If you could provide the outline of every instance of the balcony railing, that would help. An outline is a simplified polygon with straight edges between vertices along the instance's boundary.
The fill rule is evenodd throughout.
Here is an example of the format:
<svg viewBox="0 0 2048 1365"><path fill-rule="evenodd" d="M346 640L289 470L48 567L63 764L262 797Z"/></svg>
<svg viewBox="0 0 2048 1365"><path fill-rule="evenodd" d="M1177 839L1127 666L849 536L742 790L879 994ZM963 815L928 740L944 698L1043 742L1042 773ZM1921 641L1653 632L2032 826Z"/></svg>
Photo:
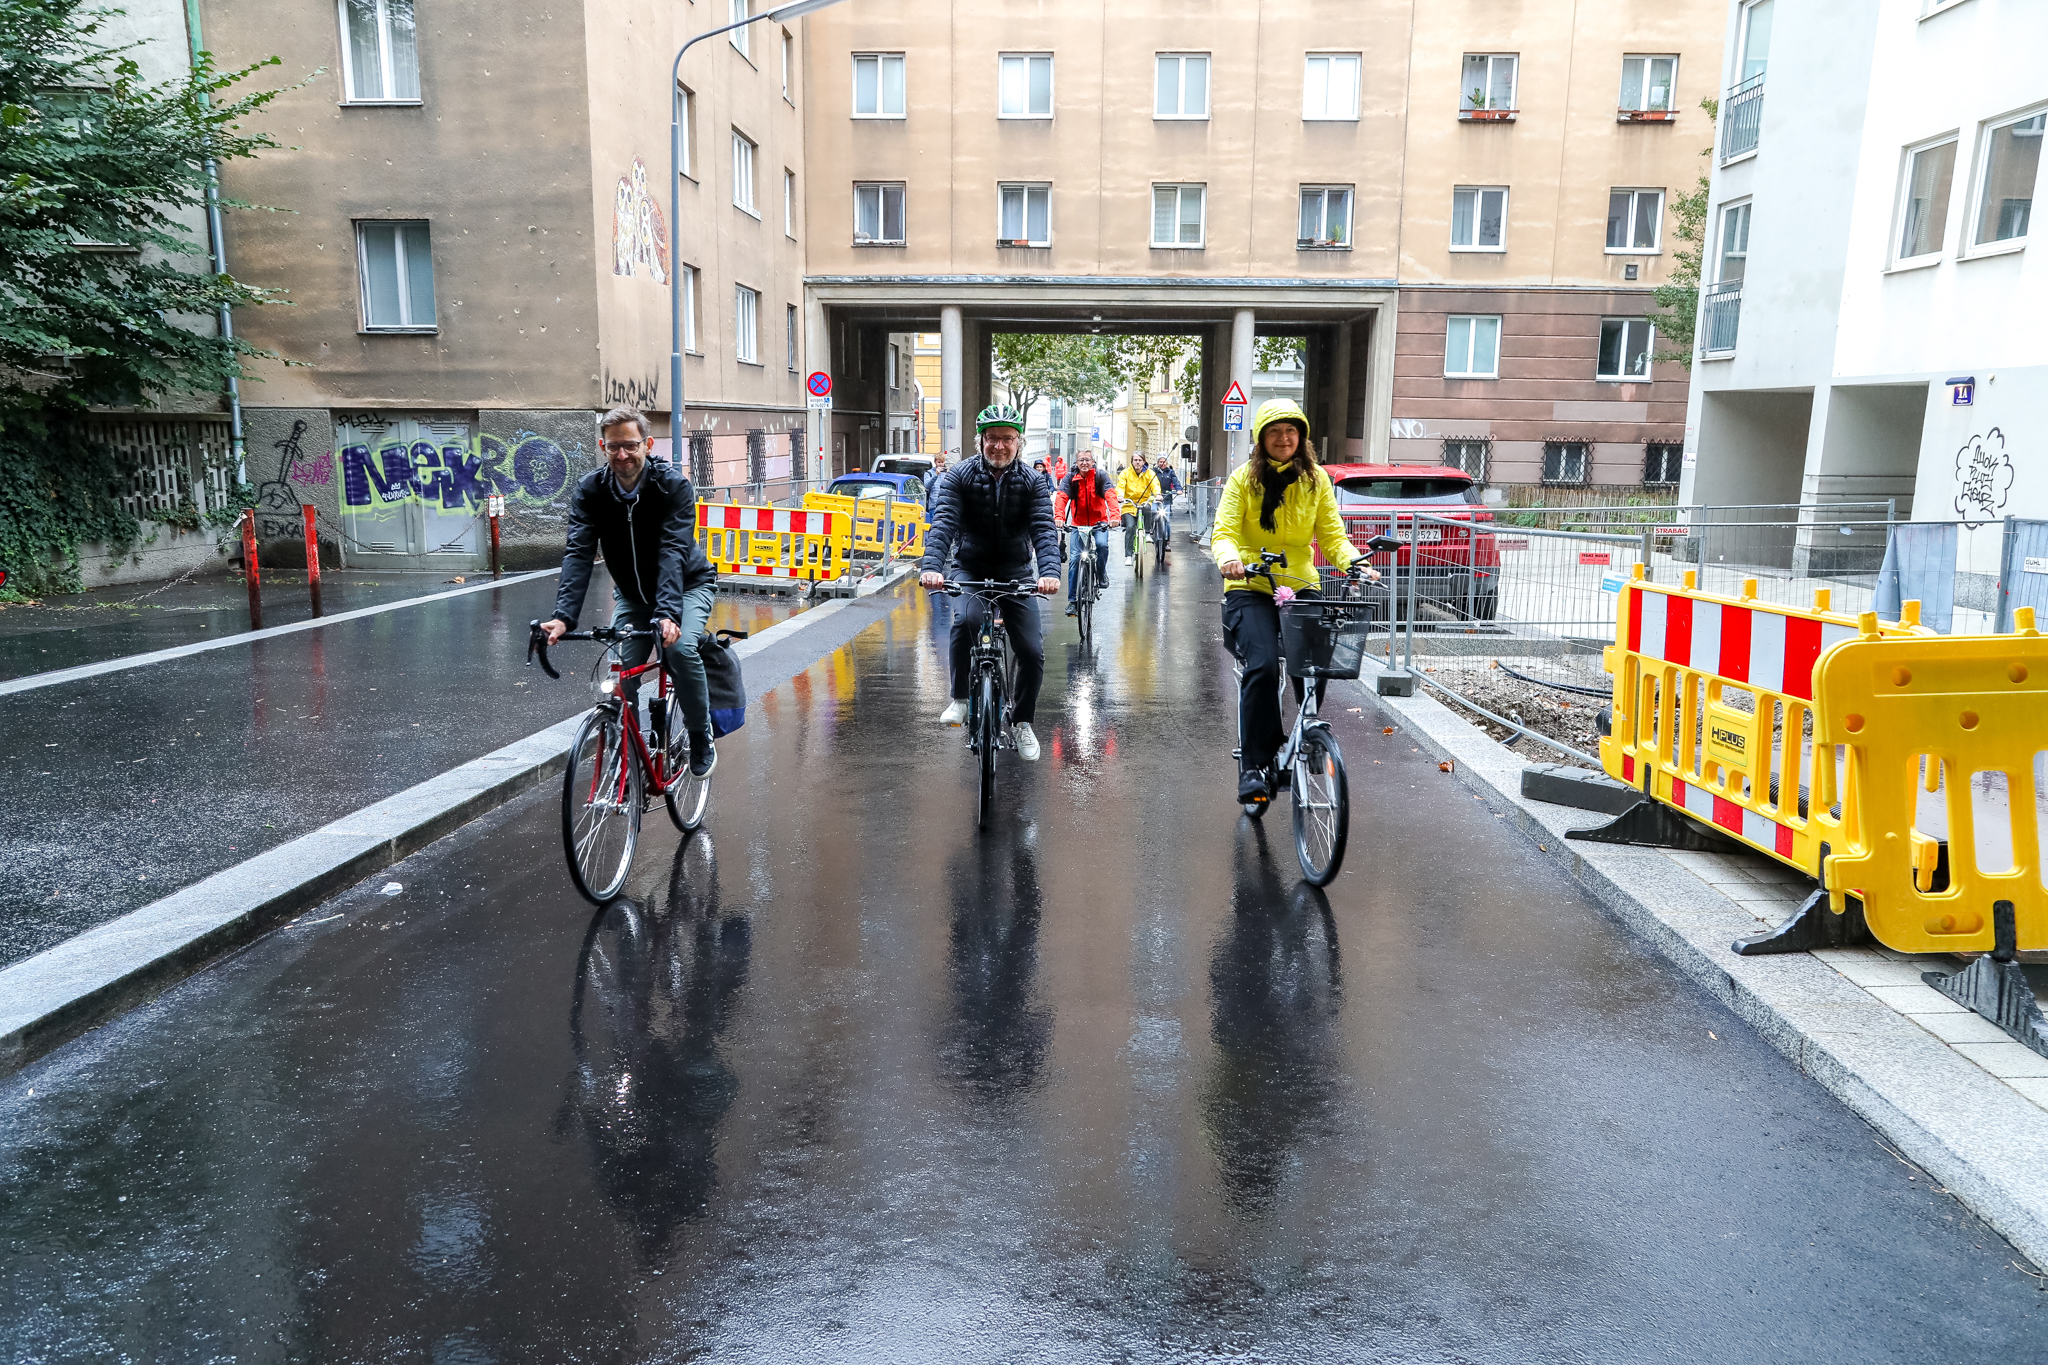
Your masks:
<svg viewBox="0 0 2048 1365"><path fill-rule="evenodd" d="M1742 295L1742 284L1740 280L1706 287L1703 292L1701 306L1701 353L1708 355L1733 353L1736 347Z"/></svg>
<svg viewBox="0 0 2048 1365"><path fill-rule="evenodd" d="M1719 162L1726 164L1738 157L1755 152L1758 146L1764 89L1764 74L1760 73L1729 91L1720 109L1722 134Z"/></svg>

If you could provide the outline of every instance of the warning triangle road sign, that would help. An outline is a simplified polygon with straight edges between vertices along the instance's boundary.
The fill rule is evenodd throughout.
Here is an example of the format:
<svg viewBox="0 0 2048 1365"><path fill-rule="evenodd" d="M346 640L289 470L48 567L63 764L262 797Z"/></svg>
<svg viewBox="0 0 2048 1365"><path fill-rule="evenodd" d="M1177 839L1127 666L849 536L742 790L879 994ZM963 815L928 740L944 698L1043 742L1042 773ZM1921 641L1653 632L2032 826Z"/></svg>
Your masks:
<svg viewBox="0 0 2048 1365"><path fill-rule="evenodd" d="M1246 405L1247 401L1240 383L1234 379L1221 401L1223 405Z"/></svg>

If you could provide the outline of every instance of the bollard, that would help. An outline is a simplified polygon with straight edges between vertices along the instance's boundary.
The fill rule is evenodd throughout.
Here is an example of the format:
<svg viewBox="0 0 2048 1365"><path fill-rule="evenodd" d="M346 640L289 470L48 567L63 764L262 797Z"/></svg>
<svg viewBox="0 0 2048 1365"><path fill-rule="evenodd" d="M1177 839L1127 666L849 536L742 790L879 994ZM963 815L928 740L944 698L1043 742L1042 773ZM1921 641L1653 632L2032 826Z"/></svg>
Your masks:
<svg viewBox="0 0 2048 1365"><path fill-rule="evenodd" d="M247 509L242 520L242 534L244 554L245 579L249 598L249 611L252 630L262 628L260 594L260 568L258 562L254 509Z"/></svg>
<svg viewBox="0 0 2048 1365"><path fill-rule="evenodd" d="M490 495L487 500L490 529L490 569L494 580L501 577L500 547L500 519L503 513L504 501L503 495Z"/></svg>
<svg viewBox="0 0 2048 1365"><path fill-rule="evenodd" d="M302 505L303 529L312 615L317 618L322 614L320 568L316 522L317 512L314 505Z"/></svg>

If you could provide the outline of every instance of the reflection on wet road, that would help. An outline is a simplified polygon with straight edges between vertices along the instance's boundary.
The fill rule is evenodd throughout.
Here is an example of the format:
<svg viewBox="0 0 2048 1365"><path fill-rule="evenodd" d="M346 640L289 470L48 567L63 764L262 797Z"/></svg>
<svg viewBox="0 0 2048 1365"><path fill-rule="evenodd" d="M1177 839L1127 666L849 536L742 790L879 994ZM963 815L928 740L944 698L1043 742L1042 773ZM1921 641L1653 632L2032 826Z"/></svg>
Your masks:
<svg viewBox="0 0 2048 1365"><path fill-rule="evenodd" d="M756 705L722 753L710 835L684 843L654 819L625 900L594 916L568 886L548 793L504 809L378 879L0 1086L0 1354L21 1360L864 1361L1937 1361L2025 1359L2044 1337L2043 1296L2003 1244L1732 1016L1601 916L1584 894L1383 722L1358 688L1334 689L1330 706L1356 778L1352 860L1326 896L1298 884L1283 809L1262 829L1235 813L1214 581L1190 561L1104 601L1092 655L1061 621L1050 631L1044 763L1003 767L1002 818L977 838L961 735L940 730L942 609L914 599Z"/></svg>

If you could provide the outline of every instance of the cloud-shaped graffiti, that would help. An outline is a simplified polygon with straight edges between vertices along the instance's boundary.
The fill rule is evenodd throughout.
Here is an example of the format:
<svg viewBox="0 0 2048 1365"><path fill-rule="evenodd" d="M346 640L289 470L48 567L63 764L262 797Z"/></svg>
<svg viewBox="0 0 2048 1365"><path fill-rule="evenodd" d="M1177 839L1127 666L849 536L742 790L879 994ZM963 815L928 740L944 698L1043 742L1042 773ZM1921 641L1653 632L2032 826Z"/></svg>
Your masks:
<svg viewBox="0 0 2048 1365"><path fill-rule="evenodd" d="M629 174L620 177L615 190L614 230L614 273L623 276L633 276L638 266L645 265L655 283L666 284L668 277L668 242L665 222L660 209L649 193L647 170L642 160L635 157Z"/></svg>
<svg viewBox="0 0 2048 1365"><path fill-rule="evenodd" d="M2014 472L2002 429L1995 427L1980 435L1972 436L1958 451L1955 458L1956 495L1954 505L1959 517L1965 524L1973 527L2000 518L2014 480Z"/></svg>
<svg viewBox="0 0 2048 1365"><path fill-rule="evenodd" d="M389 507L416 499L452 511L481 511L484 499L494 493L525 502L544 503L559 495L569 479L569 460L559 445L544 437L527 434L510 448L493 435L470 441L390 443L374 449L365 445L349 446L335 452L341 478L343 507L358 509Z"/></svg>

